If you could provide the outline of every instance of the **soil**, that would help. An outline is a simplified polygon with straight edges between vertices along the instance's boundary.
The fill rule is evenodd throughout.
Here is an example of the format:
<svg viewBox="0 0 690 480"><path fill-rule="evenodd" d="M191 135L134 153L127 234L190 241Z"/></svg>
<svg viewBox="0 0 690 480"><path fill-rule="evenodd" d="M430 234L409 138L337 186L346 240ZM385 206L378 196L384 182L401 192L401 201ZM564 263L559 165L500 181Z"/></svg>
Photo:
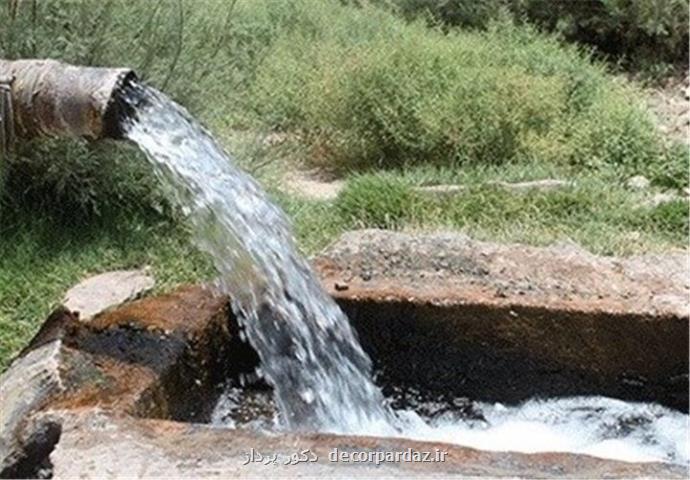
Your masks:
<svg viewBox="0 0 690 480"><path fill-rule="evenodd" d="M286 192L313 200L330 201L335 199L344 186L345 182L343 179L337 179L331 176L325 174L317 169L305 170L293 169L286 172L282 180L282 187Z"/></svg>
<svg viewBox="0 0 690 480"><path fill-rule="evenodd" d="M647 103L657 119L659 128L670 140L677 141L690 145L690 76L680 77L669 77L659 86L648 91Z"/></svg>

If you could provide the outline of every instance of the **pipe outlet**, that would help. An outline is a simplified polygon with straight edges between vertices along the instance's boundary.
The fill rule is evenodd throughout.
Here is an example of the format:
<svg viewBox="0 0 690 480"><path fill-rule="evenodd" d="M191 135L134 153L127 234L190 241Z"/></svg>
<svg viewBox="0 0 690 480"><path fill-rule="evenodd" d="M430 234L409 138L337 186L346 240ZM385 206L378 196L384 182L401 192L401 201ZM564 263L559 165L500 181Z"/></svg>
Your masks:
<svg viewBox="0 0 690 480"><path fill-rule="evenodd" d="M119 122L121 116L122 102L117 101L118 93L126 83L136 78L133 70L120 68L106 68L74 66L53 60L22 60L8 61L0 59L0 77L5 83L5 91L11 92L4 102L12 105L4 109L5 115L14 118L3 118L5 130L22 139L26 139L43 136L58 137L66 136L87 138L93 140L105 138L120 138L122 134Z"/></svg>

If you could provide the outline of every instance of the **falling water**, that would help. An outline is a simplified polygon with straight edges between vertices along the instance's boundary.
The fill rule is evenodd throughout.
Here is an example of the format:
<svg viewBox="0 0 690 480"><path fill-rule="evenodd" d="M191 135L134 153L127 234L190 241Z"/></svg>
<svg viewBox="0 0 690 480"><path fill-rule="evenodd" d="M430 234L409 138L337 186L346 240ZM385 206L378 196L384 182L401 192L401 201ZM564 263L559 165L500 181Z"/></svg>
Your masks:
<svg viewBox="0 0 690 480"><path fill-rule="evenodd" d="M145 152L170 196L189 218L198 247L209 253L220 276L219 283L225 293L231 294L233 309L240 319L249 341L260 355L262 374L273 386L283 426L293 429L349 433L391 434L395 417L385 405L381 392L371 381L371 361L360 346L348 320L321 286L305 259L298 253L286 218L251 177L244 173L187 111L156 90L139 84L133 84L124 89L124 100L133 112L124 125L125 135Z"/></svg>

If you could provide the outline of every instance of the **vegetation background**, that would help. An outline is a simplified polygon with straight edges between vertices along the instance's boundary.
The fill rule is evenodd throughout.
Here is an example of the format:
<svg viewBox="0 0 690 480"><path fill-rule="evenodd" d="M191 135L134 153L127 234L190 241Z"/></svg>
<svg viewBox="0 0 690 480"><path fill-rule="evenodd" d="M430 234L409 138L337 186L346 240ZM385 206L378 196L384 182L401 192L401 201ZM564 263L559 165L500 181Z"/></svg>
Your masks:
<svg viewBox="0 0 690 480"><path fill-rule="evenodd" d="M207 125L242 165L258 177L293 219L295 232L305 253L313 253L350 228L458 229L480 238L543 244L572 240L599 254L628 254L686 247L688 236L688 145L663 136L646 104L644 89L665 76L688 69L688 4L680 0L589 0L576 2L535 0L234 0L91 1L87 0L5 0L0 5L0 58L51 58L77 64L133 67L142 79L167 93ZM184 219L168 205L142 155L127 145L58 139L42 139L18 145L8 160L0 162L0 369L4 368L70 286L85 275L109 269L152 265L160 290L213 275L207 260L190 244ZM284 171L318 170L320 176L340 178L346 184L334 200L314 200L284 189ZM567 179L566 188L522 193L499 188L496 183L543 179ZM426 195L419 187L437 184L462 184L463 194L443 197ZM631 188L629 178L642 175L652 183L647 189ZM671 200L654 201L661 193Z"/></svg>

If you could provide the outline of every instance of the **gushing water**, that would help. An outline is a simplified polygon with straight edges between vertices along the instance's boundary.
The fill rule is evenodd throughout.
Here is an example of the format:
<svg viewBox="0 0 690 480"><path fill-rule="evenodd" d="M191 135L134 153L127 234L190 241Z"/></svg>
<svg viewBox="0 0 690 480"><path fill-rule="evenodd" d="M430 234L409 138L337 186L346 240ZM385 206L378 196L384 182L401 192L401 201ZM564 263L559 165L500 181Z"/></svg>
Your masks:
<svg viewBox="0 0 690 480"><path fill-rule="evenodd" d="M133 83L124 92L124 99L134 113L126 122L124 134L145 152L170 196L190 219L198 247L209 253L220 276L220 286L225 293L231 294L233 308L242 323L249 341L260 356L263 375L273 386L283 426L291 429L351 433L387 434L394 431L394 415L384 404L383 395L370 379L371 362L359 344L348 320L321 286L307 263L296 250L288 222L279 208L275 206L252 178L243 172L202 127L181 107L153 88Z"/></svg>

